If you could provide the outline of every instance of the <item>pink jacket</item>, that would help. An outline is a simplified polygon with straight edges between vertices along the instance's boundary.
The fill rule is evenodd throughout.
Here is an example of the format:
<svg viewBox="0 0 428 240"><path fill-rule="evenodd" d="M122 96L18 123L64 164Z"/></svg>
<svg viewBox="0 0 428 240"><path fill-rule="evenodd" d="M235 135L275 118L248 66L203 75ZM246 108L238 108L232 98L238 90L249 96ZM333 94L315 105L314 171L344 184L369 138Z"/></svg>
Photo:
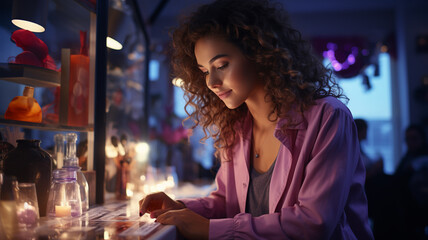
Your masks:
<svg viewBox="0 0 428 240"><path fill-rule="evenodd" d="M188 208L205 217L210 219L209 234L210 239L353 239L374 239L368 223L367 204L364 188L365 169L361 159L356 129L351 114L344 104L331 96L317 100L316 104L304 113L304 118L299 114L294 114L293 119L299 120L298 124L283 131L280 127L286 122L285 118L279 121L274 136L282 142L273 171L269 192L269 214L253 217L245 212L245 208L249 179L249 166L252 130L252 119L249 114L242 127L242 134L234 148L233 161L223 161L216 177L217 190L211 193L208 197L182 200Z"/></svg>

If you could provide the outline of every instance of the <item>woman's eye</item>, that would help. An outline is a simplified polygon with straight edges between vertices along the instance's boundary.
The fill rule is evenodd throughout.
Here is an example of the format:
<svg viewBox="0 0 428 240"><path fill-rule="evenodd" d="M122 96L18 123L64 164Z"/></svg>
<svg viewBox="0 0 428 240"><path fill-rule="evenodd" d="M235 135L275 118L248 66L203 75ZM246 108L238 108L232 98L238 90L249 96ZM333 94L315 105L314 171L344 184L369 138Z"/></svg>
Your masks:
<svg viewBox="0 0 428 240"><path fill-rule="evenodd" d="M217 68L218 70L222 70L226 68L228 65L228 63L226 63Z"/></svg>
<svg viewBox="0 0 428 240"><path fill-rule="evenodd" d="M200 67L199 71L200 70L204 76L208 75L209 74L208 70L202 69Z"/></svg>

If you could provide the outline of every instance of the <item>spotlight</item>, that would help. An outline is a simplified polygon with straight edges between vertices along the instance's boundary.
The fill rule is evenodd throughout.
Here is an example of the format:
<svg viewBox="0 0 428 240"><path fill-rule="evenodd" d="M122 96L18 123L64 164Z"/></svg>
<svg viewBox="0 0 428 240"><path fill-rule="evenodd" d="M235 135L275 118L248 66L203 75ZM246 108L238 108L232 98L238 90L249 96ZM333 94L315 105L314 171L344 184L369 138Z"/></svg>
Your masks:
<svg viewBox="0 0 428 240"><path fill-rule="evenodd" d="M106 40L107 42L107 47L116 50L121 50L127 36L129 28L133 26L131 26L130 16L123 11L117 9L110 6L108 16L108 35Z"/></svg>
<svg viewBox="0 0 428 240"><path fill-rule="evenodd" d="M47 20L48 6L47 0L13 0L12 19L12 23L18 27L29 31L36 32L44 32Z"/></svg>

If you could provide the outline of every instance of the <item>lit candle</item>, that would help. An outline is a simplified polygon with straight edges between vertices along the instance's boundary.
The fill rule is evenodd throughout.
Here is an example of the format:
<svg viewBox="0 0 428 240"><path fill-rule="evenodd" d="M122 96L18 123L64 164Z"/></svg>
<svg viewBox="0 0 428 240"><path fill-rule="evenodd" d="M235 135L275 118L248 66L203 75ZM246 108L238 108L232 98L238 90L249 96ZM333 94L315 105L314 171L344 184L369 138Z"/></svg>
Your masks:
<svg viewBox="0 0 428 240"><path fill-rule="evenodd" d="M25 202L23 206L23 209L22 207L19 209L18 210L17 217L18 215L18 221L20 224L24 224L28 226L33 225L36 223L38 217L38 213L36 212L36 208Z"/></svg>
<svg viewBox="0 0 428 240"><path fill-rule="evenodd" d="M67 217L71 216L71 206L60 206L56 205L55 208L55 216L58 217Z"/></svg>

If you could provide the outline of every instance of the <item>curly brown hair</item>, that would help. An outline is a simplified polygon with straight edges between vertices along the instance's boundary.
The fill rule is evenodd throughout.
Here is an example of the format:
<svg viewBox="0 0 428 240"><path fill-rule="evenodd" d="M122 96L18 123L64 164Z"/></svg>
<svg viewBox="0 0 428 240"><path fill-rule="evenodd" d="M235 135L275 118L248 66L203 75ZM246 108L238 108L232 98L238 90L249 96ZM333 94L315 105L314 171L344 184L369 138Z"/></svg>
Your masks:
<svg viewBox="0 0 428 240"><path fill-rule="evenodd" d="M213 3L201 6L197 10L182 20L178 27L174 29L172 36L172 60L173 76L182 79L186 102L185 109L189 116L194 122L194 127L200 125L206 134L202 141L210 137L215 138L216 157L221 149L227 150L227 156L231 156L230 150L235 142L236 135L240 130L235 123L242 121L248 110L245 104L235 109L230 109L207 87L204 74L199 70L194 51L195 45L200 38L208 36L220 37L233 44L239 48L247 59L257 65L259 78L263 80L267 94L265 98L273 103L274 108L269 117L273 121L280 117L289 118L287 114L292 108L301 113L313 104L315 100L326 96L343 97L341 89L335 82L331 75L331 71L325 68L319 59L312 52L310 44L302 39L301 33L291 26L285 12L279 4L273 4L268 1L260 0L218 0ZM289 124L293 124L292 118L288 120Z"/></svg>

